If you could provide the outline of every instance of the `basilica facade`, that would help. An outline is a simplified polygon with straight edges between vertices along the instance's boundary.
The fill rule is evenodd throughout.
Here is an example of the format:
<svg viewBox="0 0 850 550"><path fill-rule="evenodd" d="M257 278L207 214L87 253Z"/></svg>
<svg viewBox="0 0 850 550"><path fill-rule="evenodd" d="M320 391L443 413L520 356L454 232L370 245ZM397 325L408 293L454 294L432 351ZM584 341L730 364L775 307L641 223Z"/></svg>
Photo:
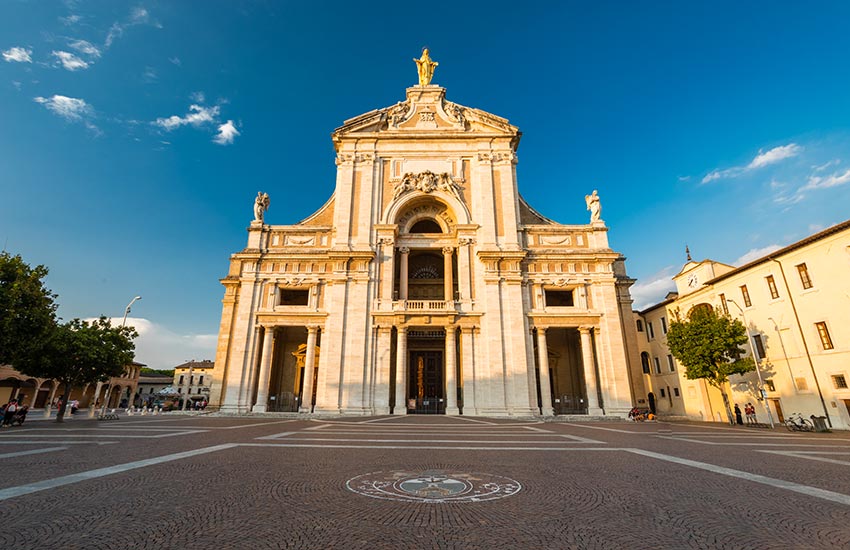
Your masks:
<svg viewBox="0 0 850 550"><path fill-rule="evenodd" d="M451 415L522 416L566 414L623 415L643 397L641 372L627 277L622 256L610 248L596 193L586 196L591 222L565 226L536 213L518 193L516 162L521 132L504 118L447 101L444 88L431 84L420 68L420 85L407 88L405 101L349 119L333 133L337 167L335 193L315 214L294 225L269 225L264 220L269 196L259 194L245 249L232 255L225 287L210 406L233 413L284 411L321 414L370 415L431 413Z"/></svg>

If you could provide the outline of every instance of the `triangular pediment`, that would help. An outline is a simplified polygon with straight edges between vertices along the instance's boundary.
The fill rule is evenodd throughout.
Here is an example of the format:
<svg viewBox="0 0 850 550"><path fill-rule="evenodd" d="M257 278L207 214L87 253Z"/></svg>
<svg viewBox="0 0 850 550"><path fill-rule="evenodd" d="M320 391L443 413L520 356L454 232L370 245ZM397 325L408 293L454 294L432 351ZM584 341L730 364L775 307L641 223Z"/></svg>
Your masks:
<svg viewBox="0 0 850 550"><path fill-rule="evenodd" d="M406 99L388 107L371 111L345 121L343 125L334 131L334 138L338 139L351 134L419 135L436 133L444 135L466 136L472 134L481 134L507 136L516 136L520 134L518 128L510 124L508 120L479 109L468 107L448 101L445 96L445 88L433 85L408 87Z"/></svg>

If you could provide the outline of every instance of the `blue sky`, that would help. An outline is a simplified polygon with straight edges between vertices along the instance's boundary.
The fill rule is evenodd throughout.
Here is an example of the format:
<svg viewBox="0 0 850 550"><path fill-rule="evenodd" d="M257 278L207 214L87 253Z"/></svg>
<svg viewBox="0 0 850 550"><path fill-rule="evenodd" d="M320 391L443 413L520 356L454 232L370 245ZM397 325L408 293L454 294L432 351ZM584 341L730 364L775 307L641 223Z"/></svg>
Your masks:
<svg viewBox="0 0 850 550"><path fill-rule="evenodd" d="M612 247L625 254L638 308L662 298L685 259L686 243L695 257L736 264L850 217L850 33L846 32L850 2L457 2L448 7L400 2L156 2L3 0L0 9L0 243L8 251L50 268L48 284L59 296L62 317L120 316L133 296L142 295L129 317L140 330L136 359L156 368L213 356L229 255L243 248L257 190L271 194L267 223L293 224L319 208L334 190L335 166L330 133L346 119L397 102L417 79L413 59L426 44L439 65L434 78L452 101L506 117L523 131L517 171L520 192L539 212L563 223L587 223L584 195L598 188Z"/></svg>

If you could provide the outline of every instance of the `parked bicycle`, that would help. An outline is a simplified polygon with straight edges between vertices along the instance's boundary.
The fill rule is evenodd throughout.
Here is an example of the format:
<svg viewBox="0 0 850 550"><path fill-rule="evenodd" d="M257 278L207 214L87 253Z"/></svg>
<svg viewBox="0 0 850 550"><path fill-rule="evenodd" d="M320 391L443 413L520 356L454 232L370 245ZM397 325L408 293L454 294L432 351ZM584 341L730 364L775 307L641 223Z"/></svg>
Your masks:
<svg viewBox="0 0 850 550"><path fill-rule="evenodd" d="M801 413L792 413L785 421L786 428L790 431L802 431L809 432L814 431L814 426L811 420L802 417Z"/></svg>

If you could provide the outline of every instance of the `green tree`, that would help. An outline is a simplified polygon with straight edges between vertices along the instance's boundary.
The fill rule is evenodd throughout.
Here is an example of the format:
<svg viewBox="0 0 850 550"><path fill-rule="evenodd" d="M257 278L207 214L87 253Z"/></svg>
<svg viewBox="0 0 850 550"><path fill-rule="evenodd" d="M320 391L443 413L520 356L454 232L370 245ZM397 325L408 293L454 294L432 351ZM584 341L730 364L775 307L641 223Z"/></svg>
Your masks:
<svg viewBox="0 0 850 550"><path fill-rule="evenodd" d="M47 268L41 265L31 268L19 255L13 256L3 251L0 255L0 364L11 364L16 365L25 357L36 353L45 337L56 325L56 295L46 288L43 281L48 272Z"/></svg>
<svg viewBox="0 0 850 550"><path fill-rule="evenodd" d="M671 353L685 368L685 376L689 379L703 379L720 390L729 420L733 424L733 419L726 387L730 375L748 373L756 368L752 358L741 356L745 353L741 346L747 343L748 338L745 327L741 322L720 314L711 306L697 306L690 311L686 320L677 319L671 323L667 336L667 343Z"/></svg>
<svg viewBox="0 0 850 550"><path fill-rule="evenodd" d="M137 334L134 328L121 326L113 327L109 319L103 316L98 319L90 322L75 319L66 323L56 325L42 341L37 354L29 355L15 365L18 370L30 376L55 379L63 385L62 404L56 418L57 423L63 420L71 387L104 381L114 376L121 376L126 366L133 362L135 345L133 341Z"/></svg>

